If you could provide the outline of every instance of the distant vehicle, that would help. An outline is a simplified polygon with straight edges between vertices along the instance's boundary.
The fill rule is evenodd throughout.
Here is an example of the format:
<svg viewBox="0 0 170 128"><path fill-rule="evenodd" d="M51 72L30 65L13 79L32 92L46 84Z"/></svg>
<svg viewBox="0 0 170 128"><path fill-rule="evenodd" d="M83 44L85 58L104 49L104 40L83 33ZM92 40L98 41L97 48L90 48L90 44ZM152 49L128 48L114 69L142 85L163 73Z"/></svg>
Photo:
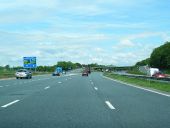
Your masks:
<svg viewBox="0 0 170 128"><path fill-rule="evenodd" d="M18 78L23 79L21 78L31 79L32 78L32 74L31 71L30 71L26 69L21 69L19 70L15 73L16 79L20 79Z"/></svg>
<svg viewBox="0 0 170 128"><path fill-rule="evenodd" d="M158 68L149 68L148 73L148 75L152 77L153 75L160 72Z"/></svg>
<svg viewBox="0 0 170 128"><path fill-rule="evenodd" d="M89 74L91 74L91 68L89 66L85 68L85 71Z"/></svg>
<svg viewBox="0 0 170 128"><path fill-rule="evenodd" d="M52 76L60 76L60 73L59 73L55 71L56 72L53 72Z"/></svg>
<svg viewBox="0 0 170 128"><path fill-rule="evenodd" d="M62 67L57 67L55 71L53 72L52 76L60 76L62 72L63 72Z"/></svg>
<svg viewBox="0 0 170 128"><path fill-rule="evenodd" d="M167 76L167 75L160 72L156 73L153 75L153 77L158 78L166 78Z"/></svg>
<svg viewBox="0 0 170 128"><path fill-rule="evenodd" d="M111 72L111 69L107 68L109 69L105 69L105 72Z"/></svg>
<svg viewBox="0 0 170 128"><path fill-rule="evenodd" d="M109 72L109 69L104 70L107 72Z"/></svg>
<svg viewBox="0 0 170 128"><path fill-rule="evenodd" d="M68 67L68 70L72 70L72 67Z"/></svg>
<svg viewBox="0 0 170 128"><path fill-rule="evenodd" d="M66 71L64 70L63 69L62 74L66 74Z"/></svg>
<svg viewBox="0 0 170 128"><path fill-rule="evenodd" d="M88 72L87 71L83 71L82 76L88 76Z"/></svg>

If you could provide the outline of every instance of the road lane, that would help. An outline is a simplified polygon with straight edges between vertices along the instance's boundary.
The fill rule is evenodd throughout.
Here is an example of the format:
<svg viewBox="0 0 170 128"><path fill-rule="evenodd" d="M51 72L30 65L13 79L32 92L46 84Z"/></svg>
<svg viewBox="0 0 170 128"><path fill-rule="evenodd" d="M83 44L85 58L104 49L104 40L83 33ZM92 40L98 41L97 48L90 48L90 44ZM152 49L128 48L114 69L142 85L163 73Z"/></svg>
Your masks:
<svg viewBox="0 0 170 128"><path fill-rule="evenodd" d="M166 97L156 94L128 86L103 78L100 73L93 73L88 77L83 77L79 75L75 76L61 77L47 77L43 80L34 81L30 83L26 83L26 86L19 85L13 86L13 89L17 87L17 89L23 87L20 91L24 93L30 89L31 91L36 90L35 92L30 94L26 97L22 99L22 95L17 97L13 96L10 96L16 98L7 103L9 103L17 99L21 101L13 104L5 109L0 109L0 128L48 128L54 128L58 127L65 128L104 128L102 127L111 128L166 128L170 126L170 120L169 122L170 114L169 109L170 103L170 99ZM46 87L51 87L45 90Z"/></svg>
<svg viewBox="0 0 170 128"><path fill-rule="evenodd" d="M2 88L0 88L0 106L1 106L11 101L18 99L23 99L33 94L43 90L47 86L53 85L57 85L58 80L63 81L64 77L54 77L47 75L46 76L42 76L36 77L31 80L24 79L18 80L12 81L14 80L7 80L6 82L9 83L16 83L9 86L5 86ZM0 85L2 85L7 84L3 80L3 84L0 81Z"/></svg>
<svg viewBox="0 0 170 128"><path fill-rule="evenodd" d="M0 111L0 116L3 117L0 121L0 127L5 128L11 127L11 126L19 128L54 128L58 127L65 128L92 128L114 127L118 128L122 125L118 122L116 112L112 112L105 103L105 101L102 101L96 94L93 87L92 87L88 77L75 76L67 81L62 81L62 85L57 83L59 86L55 86L56 83L51 86L52 87L45 91L40 91L32 95L18 103L12 106L7 109Z"/></svg>
<svg viewBox="0 0 170 128"><path fill-rule="evenodd" d="M170 119L169 121L170 115L170 98L168 97L157 94L143 90L129 86L103 78L98 74L94 73L94 74L90 76L93 81L94 82L96 87L100 88L97 92L99 97L104 100L108 100L112 102L119 112L118 118L119 118L122 123L123 127L128 128L138 127L145 128L145 127L150 128L170 127Z"/></svg>

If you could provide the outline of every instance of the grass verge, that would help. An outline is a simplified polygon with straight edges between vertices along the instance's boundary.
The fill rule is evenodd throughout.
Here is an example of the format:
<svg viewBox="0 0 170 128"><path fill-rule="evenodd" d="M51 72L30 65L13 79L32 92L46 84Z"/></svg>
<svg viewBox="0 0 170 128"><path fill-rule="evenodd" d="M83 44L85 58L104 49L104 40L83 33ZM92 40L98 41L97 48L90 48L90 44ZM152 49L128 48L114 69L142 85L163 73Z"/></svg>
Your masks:
<svg viewBox="0 0 170 128"><path fill-rule="evenodd" d="M131 74L140 75L147 75L144 73L140 72L138 68L133 68L132 70L128 70L127 73Z"/></svg>
<svg viewBox="0 0 170 128"><path fill-rule="evenodd" d="M10 78L15 77L15 71L0 71L0 79ZM33 76L39 75L52 74L50 72L33 72Z"/></svg>
<svg viewBox="0 0 170 128"><path fill-rule="evenodd" d="M151 81L143 79L137 78L132 78L125 76L118 75L116 74L108 73L104 73L104 76L114 79L118 80L131 84L133 84L138 86L150 88L166 92L170 92L170 83L164 83L155 81Z"/></svg>
<svg viewBox="0 0 170 128"><path fill-rule="evenodd" d="M15 77L14 76L15 72L13 71L0 71L0 79L7 78Z"/></svg>

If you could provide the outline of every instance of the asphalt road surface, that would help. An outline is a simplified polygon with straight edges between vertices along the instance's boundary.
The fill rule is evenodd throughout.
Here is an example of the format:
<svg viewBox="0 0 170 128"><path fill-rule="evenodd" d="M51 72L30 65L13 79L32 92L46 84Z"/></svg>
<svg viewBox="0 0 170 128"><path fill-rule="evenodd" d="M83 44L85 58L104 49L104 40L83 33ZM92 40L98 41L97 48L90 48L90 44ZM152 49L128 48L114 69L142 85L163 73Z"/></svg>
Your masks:
<svg viewBox="0 0 170 128"><path fill-rule="evenodd" d="M4 80L0 81L0 128L170 128L170 97L161 95L136 88L119 83L105 78L99 73L93 73L87 77L83 77L77 73L73 74L72 74L60 77L52 77L51 75L37 76L30 80L25 79L19 80L11 79L13 80Z"/></svg>

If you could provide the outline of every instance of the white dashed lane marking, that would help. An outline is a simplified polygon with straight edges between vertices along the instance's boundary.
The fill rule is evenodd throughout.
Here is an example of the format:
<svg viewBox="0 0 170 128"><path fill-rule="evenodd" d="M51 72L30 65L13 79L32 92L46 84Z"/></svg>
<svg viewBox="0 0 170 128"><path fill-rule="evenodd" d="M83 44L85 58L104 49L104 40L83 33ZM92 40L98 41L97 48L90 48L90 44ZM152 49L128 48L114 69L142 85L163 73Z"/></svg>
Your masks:
<svg viewBox="0 0 170 128"><path fill-rule="evenodd" d="M99 89L96 87L93 88L97 91Z"/></svg>
<svg viewBox="0 0 170 128"><path fill-rule="evenodd" d="M111 109L114 110L115 108L109 101L105 101L106 105Z"/></svg>
<svg viewBox="0 0 170 128"><path fill-rule="evenodd" d="M20 101L21 100L16 100L14 101L13 101L5 105L4 105L0 107L5 108L12 105L13 104L14 104Z"/></svg>
<svg viewBox="0 0 170 128"><path fill-rule="evenodd" d="M50 86L48 86L44 88L45 90L50 88Z"/></svg>

